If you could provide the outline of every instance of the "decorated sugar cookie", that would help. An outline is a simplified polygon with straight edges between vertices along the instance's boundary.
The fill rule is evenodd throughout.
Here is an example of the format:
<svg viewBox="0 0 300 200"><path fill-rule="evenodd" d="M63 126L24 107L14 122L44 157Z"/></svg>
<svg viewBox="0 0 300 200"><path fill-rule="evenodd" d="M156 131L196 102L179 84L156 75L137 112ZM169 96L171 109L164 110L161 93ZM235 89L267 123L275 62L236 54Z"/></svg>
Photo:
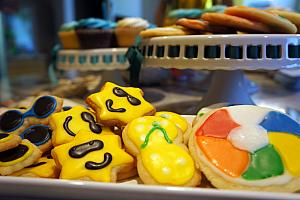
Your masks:
<svg viewBox="0 0 300 200"><path fill-rule="evenodd" d="M117 126L121 127L125 125L134 119L146 115L153 115L155 112L155 108L148 102L143 98L143 94L142 90L138 88L128 87L122 87L110 82L106 82L100 92L90 95L86 100L87 104L95 110L96 112L97 121L106 126Z"/></svg>
<svg viewBox="0 0 300 200"><path fill-rule="evenodd" d="M60 179L91 180L105 182L117 182L117 175L120 173L128 172L134 168L134 161L133 157L124 151L121 147L121 141L119 136L115 135L108 135L96 134L83 130L81 130L75 137L73 141L56 147L52 150L51 156L52 155L58 167L61 168Z"/></svg>
<svg viewBox="0 0 300 200"><path fill-rule="evenodd" d="M191 126L185 118L180 115L176 113L166 111L156 112L155 116L161 117L167 119L171 121L182 131L184 140L184 143L187 144L191 131L192 127Z"/></svg>
<svg viewBox="0 0 300 200"><path fill-rule="evenodd" d="M18 176L29 177L48 178L57 178L59 175L59 170L56 166L55 161L51 158L43 157L38 160L38 161L31 165L26 167L23 169L13 173L9 176Z"/></svg>
<svg viewBox="0 0 300 200"><path fill-rule="evenodd" d="M89 110L82 106L76 106L65 111L53 114L50 118L50 125L53 131L53 135L52 140L53 145L56 146L69 142L73 140L75 135L81 130L85 130L90 131L96 134L113 134L109 128L105 127L101 127L101 125L96 122L94 114Z"/></svg>
<svg viewBox="0 0 300 200"><path fill-rule="evenodd" d="M16 171L23 169L25 167L29 166L34 163L41 157L42 153L38 148L27 140L22 140L22 141L18 146L8 150L1 152L0 153L0 175L7 175L11 174Z"/></svg>
<svg viewBox="0 0 300 200"><path fill-rule="evenodd" d="M141 117L134 120L127 125L123 131L122 137L127 150L133 155L137 157L137 163L138 173L140 177L145 184L165 185L182 186L195 186L200 184L200 180L201 178L195 167L194 162L183 143L183 138L181 130L171 121L161 117L149 116Z"/></svg>
<svg viewBox="0 0 300 200"><path fill-rule="evenodd" d="M293 192L300 189L300 160L298 154L300 150L300 125L286 115L272 109L249 105L239 106L223 107L203 115L196 123L193 129L189 142L189 149L197 164L215 187L225 189L237 189Z"/></svg>
<svg viewBox="0 0 300 200"><path fill-rule="evenodd" d="M19 145L20 144L22 140L18 135L5 133L0 133L0 152L2 152L15 147Z"/></svg>
<svg viewBox="0 0 300 200"><path fill-rule="evenodd" d="M43 152L45 152L49 151L52 147L51 136L52 138L52 131L49 126L38 124L40 125L33 125L28 128L20 134L20 136L22 139L26 139L28 140L36 146Z"/></svg>
<svg viewBox="0 0 300 200"><path fill-rule="evenodd" d="M26 129L32 125L41 124L48 125L49 121L49 117L54 113L58 112L62 109L63 100L57 97L53 96L40 96L34 100L31 106L27 110L21 109L12 109L7 111L0 115L0 131L6 133L14 134L19 135Z"/></svg>

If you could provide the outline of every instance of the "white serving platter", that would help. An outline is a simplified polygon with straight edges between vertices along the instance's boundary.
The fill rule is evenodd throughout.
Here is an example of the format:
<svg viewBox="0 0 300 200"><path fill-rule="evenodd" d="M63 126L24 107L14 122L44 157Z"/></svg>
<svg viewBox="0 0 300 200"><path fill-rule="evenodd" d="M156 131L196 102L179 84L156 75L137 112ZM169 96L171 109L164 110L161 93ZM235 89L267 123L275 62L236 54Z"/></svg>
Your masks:
<svg viewBox="0 0 300 200"><path fill-rule="evenodd" d="M35 200L38 199L77 199L92 200L96 199L101 200L177 200L255 200L300 200L300 194L286 193L262 192L240 191L199 188L177 187L158 186L138 185L135 180L123 183L103 183L88 181L77 181L53 179L32 178L14 177L2 176L0 179L0 200L9 199ZM193 120L194 116L188 115L182 115L190 122Z"/></svg>

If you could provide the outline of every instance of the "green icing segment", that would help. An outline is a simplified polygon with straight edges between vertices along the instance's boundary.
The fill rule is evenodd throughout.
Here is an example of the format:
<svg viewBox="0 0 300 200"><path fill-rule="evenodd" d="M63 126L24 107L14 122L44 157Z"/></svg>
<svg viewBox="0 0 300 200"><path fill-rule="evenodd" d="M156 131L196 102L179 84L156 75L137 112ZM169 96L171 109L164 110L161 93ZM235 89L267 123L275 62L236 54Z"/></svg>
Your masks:
<svg viewBox="0 0 300 200"><path fill-rule="evenodd" d="M280 156L276 150L274 149L273 145L269 145L265 147L258 150L252 154L251 155L251 161L247 171L242 174L242 177L247 180L259 180L268 178L281 175L284 173L284 166Z"/></svg>

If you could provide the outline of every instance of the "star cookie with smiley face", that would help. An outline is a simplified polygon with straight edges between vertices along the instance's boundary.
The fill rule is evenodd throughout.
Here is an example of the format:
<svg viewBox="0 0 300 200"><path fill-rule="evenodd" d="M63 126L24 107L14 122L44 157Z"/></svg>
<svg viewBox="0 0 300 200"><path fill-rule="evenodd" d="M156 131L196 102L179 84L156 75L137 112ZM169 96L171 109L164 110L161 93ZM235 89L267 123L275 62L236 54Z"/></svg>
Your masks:
<svg viewBox="0 0 300 200"><path fill-rule="evenodd" d="M152 105L143 98L143 93L141 89L132 87L122 87L110 82L106 82L100 92L90 95L86 100L87 104L95 110L96 112L97 121L106 126L114 126L123 127L131 121L139 117L147 115L151 115L155 114L155 109L153 105Z"/></svg>
<svg viewBox="0 0 300 200"><path fill-rule="evenodd" d="M65 111L53 114L50 118L50 125L53 131L52 140L53 146L56 146L67 143L73 140L75 135L81 130L85 130L90 131L96 134L100 134L104 135L109 134L114 134L108 127L103 127L95 121L94 113L82 106L76 106L72 108Z"/></svg>
<svg viewBox="0 0 300 200"><path fill-rule="evenodd" d="M83 180L92 180L102 182L116 182L118 178L118 174L121 173L129 172L134 169L134 158L123 150L121 147L121 141L119 136L115 135L108 135L96 134L83 130L82 129L75 137L73 141L54 148L51 153L58 167L61 168L60 179Z"/></svg>

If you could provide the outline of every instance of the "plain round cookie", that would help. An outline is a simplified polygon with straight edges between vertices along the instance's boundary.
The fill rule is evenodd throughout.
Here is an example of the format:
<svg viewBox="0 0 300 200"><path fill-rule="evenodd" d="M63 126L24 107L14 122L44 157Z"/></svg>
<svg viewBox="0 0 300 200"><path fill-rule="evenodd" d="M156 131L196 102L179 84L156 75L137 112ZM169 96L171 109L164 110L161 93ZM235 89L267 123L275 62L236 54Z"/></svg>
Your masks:
<svg viewBox="0 0 300 200"><path fill-rule="evenodd" d="M193 34L195 33L191 30L189 30L182 26L172 26L168 27L161 27L150 29L145 30L140 33L140 36L144 38L154 37L165 36L173 36L188 35Z"/></svg>
<svg viewBox="0 0 300 200"><path fill-rule="evenodd" d="M206 13L202 15L202 19L208 21L213 24L216 25L222 25L233 28L239 31L242 31L252 33L271 33L271 29L266 25L258 22L253 21L243 18L226 14L222 13Z"/></svg>
<svg viewBox="0 0 300 200"><path fill-rule="evenodd" d="M244 6L233 6L235 7L230 7L225 9L224 13L230 15L239 17L251 20L262 23L268 26L272 29L272 33L288 33L292 34L297 32L297 27L292 23L290 21L279 16L266 11L254 8L252 8Z"/></svg>
<svg viewBox="0 0 300 200"><path fill-rule="evenodd" d="M236 31L232 29L225 26L215 25L210 24L208 21L206 21L199 19L192 19L182 18L178 20L177 19L176 25L179 25L205 33L205 32L216 33L221 33L225 34L232 33L236 33Z"/></svg>

